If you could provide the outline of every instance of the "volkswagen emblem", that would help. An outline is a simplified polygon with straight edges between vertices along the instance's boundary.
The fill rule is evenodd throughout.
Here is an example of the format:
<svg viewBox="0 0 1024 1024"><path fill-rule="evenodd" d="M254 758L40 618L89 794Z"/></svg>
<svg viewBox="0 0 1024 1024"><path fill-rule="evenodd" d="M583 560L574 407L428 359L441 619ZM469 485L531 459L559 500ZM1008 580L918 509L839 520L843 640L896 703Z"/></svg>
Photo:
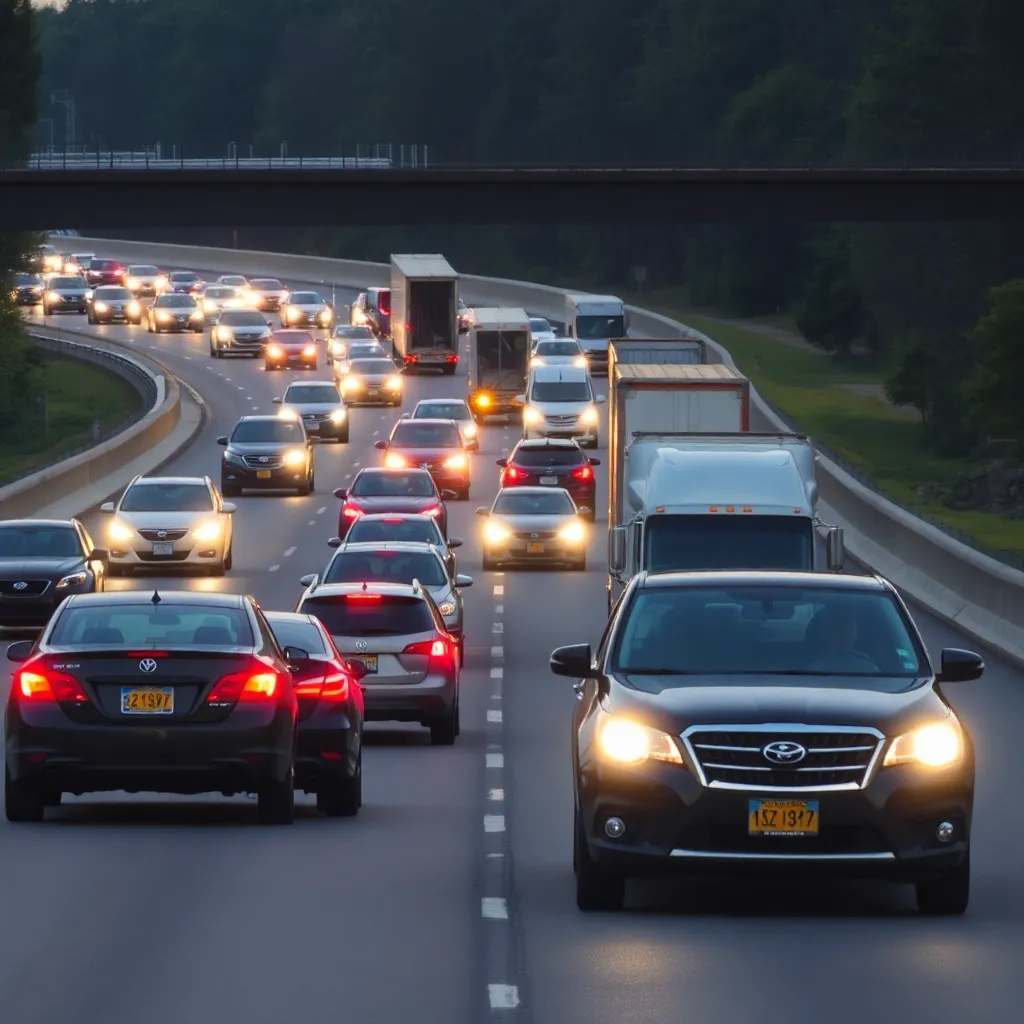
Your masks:
<svg viewBox="0 0 1024 1024"><path fill-rule="evenodd" d="M28 585L25 581L20 581L13 584L13 589L18 591L22 591L27 589Z"/></svg>
<svg viewBox="0 0 1024 1024"><path fill-rule="evenodd" d="M157 670L158 665L157 660L150 658L146 658L139 662L139 669L145 673L152 673Z"/></svg>
<svg viewBox="0 0 1024 1024"><path fill-rule="evenodd" d="M788 766L802 761L806 757L807 749L798 743L783 741L775 741L766 745L762 750L763 757L776 764Z"/></svg>
<svg viewBox="0 0 1024 1024"><path fill-rule="evenodd" d="M157 536L160 538L166 538L167 536L167 531L165 530L161 530L157 532Z"/></svg>
<svg viewBox="0 0 1024 1024"><path fill-rule="evenodd" d="M356 644L357 651L362 653L366 651L368 645L366 641L358 641Z"/></svg>
<svg viewBox="0 0 1024 1024"><path fill-rule="evenodd" d="M261 456L258 460L262 463L266 463L270 460L268 456Z"/></svg>

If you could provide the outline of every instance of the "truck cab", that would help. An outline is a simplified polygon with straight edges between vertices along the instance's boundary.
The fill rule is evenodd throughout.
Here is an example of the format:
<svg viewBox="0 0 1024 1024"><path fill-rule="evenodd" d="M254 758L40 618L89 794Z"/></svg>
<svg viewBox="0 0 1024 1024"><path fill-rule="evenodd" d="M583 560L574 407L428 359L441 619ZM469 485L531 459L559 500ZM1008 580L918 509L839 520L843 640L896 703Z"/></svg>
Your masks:
<svg viewBox="0 0 1024 1024"><path fill-rule="evenodd" d="M628 334L628 314L624 303L618 297L576 293L566 295L566 328L568 335L578 341L587 357L591 372L606 372L608 363L608 346L612 339L624 337Z"/></svg>

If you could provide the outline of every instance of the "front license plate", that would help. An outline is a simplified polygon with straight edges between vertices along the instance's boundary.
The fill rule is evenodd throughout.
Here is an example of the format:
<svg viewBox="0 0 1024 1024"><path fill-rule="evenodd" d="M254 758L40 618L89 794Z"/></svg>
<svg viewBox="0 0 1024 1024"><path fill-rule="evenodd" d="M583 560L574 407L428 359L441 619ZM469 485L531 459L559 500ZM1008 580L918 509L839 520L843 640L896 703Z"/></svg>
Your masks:
<svg viewBox="0 0 1024 1024"><path fill-rule="evenodd" d="M130 688L126 687L121 689L121 713L126 714L174 714L174 689L169 687L157 688Z"/></svg>
<svg viewBox="0 0 1024 1024"><path fill-rule="evenodd" d="M256 474L258 480L259 479L265 480L271 478L272 474L270 470L258 470Z"/></svg>
<svg viewBox="0 0 1024 1024"><path fill-rule="evenodd" d="M173 554L174 548L174 544L171 542L155 542L152 546L152 554L155 556L168 556Z"/></svg>
<svg viewBox="0 0 1024 1024"><path fill-rule="evenodd" d="M360 661L365 666L367 674L375 674L378 670L378 655L359 655L354 660Z"/></svg>
<svg viewBox="0 0 1024 1024"><path fill-rule="evenodd" d="M557 485L558 481L558 476L540 476L540 484L548 486Z"/></svg>
<svg viewBox="0 0 1024 1024"><path fill-rule="evenodd" d="M544 543L527 543L527 554L543 554L545 549Z"/></svg>
<svg viewBox="0 0 1024 1024"><path fill-rule="evenodd" d="M748 831L750 835L780 836L819 835L819 802L814 800L809 801L787 800L750 800L748 806Z"/></svg>

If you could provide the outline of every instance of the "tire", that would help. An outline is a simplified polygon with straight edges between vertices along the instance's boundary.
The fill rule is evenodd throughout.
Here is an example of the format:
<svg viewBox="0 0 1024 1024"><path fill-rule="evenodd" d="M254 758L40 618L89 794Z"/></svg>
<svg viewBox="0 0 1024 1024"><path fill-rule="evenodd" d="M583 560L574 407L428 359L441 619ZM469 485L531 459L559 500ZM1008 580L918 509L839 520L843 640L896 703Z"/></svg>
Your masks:
<svg viewBox="0 0 1024 1024"><path fill-rule="evenodd" d="M590 441L580 446L586 449L598 449L598 439L593 439L595 440Z"/></svg>
<svg viewBox="0 0 1024 1024"><path fill-rule="evenodd" d="M471 487L467 486L462 488L457 491L457 500L462 501L468 501L470 496L470 488Z"/></svg>
<svg viewBox="0 0 1024 1024"><path fill-rule="evenodd" d="M232 569L233 565L233 545L228 550L227 554L224 561L224 567L225 571Z"/></svg>
<svg viewBox="0 0 1024 1024"><path fill-rule="evenodd" d="M57 807L61 805L63 793L60 791L52 791L47 793L44 798L44 802L47 807Z"/></svg>
<svg viewBox="0 0 1024 1024"><path fill-rule="evenodd" d="M362 805L361 766L361 753L355 774L334 784L330 789L318 790L316 795L318 811L328 817L355 817Z"/></svg>
<svg viewBox="0 0 1024 1024"><path fill-rule="evenodd" d="M607 871L594 862L590 856L577 811L574 815L574 845L573 862L576 885L576 901L578 909L582 911L614 911L623 909L625 894L625 877Z"/></svg>
<svg viewBox="0 0 1024 1024"><path fill-rule="evenodd" d="M220 564L207 567L207 575L213 577L224 577L226 570L226 566L223 562Z"/></svg>
<svg viewBox="0 0 1024 1024"><path fill-rule="evenodd" d="M265 824L276 825L291 825L294 819L294 773L290 769L284 780L267 780L258 791L258 815Z"/></svg>
<svg viewBox="0 0 1024 1024"><path fill-rule="evenodd" d="M6 817L9 822L24 823L39 822L44 819L46 806L46 796L40 788L25 780L14 781L11 777L9 769L5 765L5 805Z"/></svg>
<svg viewBox="0 0 1024 1024"><path fill-rule="evenodd" d="M298 496L308 496L313 492L314 486L314 481L311 476L307 481L296 489Z"/></svg>
<svg viewBox="0 0 1024 1024"><path fill-rule="evenodd" d="M214 359L220 358L220 353L219 349L215 347L213 343L211 343L210 348L210 357Z"/></svg>
<svg viewBox="0 0 1024 1024"><path fill-rule="evenodd" d="M969 851L961 864L938 878L915 885L918 909L921 914L932 916L958 916L963 914L968 907L970 894L970 856Z"/></svg>
<svg viewBox="0 0 1024 1024"><path fill-rule="evenodd" d="M87 313L87 324L91 326L95 325L96 321L91 313Z"/></svg>
<svg viewBox="0 0 1024 1024"><path fill-rule="evenodd" d="M431 742L432 746L453 746L456 738L460 731L460 713L458 695L456 701L453 711L443 718L434 720L429 723Z"/></svg>

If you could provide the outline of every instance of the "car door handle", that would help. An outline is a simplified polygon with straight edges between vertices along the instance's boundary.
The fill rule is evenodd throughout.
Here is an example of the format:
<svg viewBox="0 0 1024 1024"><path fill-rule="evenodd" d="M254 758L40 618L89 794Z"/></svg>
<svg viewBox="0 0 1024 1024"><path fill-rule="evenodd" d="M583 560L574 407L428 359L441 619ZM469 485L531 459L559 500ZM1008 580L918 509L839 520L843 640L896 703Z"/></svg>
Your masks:
<svg viewBox="0 0 1024 1024"><path fill-rule="evenodd" d="M572 686L577 700L582 701L584 698L583 690L585 685L584 681L579 681Z"/></svg>

